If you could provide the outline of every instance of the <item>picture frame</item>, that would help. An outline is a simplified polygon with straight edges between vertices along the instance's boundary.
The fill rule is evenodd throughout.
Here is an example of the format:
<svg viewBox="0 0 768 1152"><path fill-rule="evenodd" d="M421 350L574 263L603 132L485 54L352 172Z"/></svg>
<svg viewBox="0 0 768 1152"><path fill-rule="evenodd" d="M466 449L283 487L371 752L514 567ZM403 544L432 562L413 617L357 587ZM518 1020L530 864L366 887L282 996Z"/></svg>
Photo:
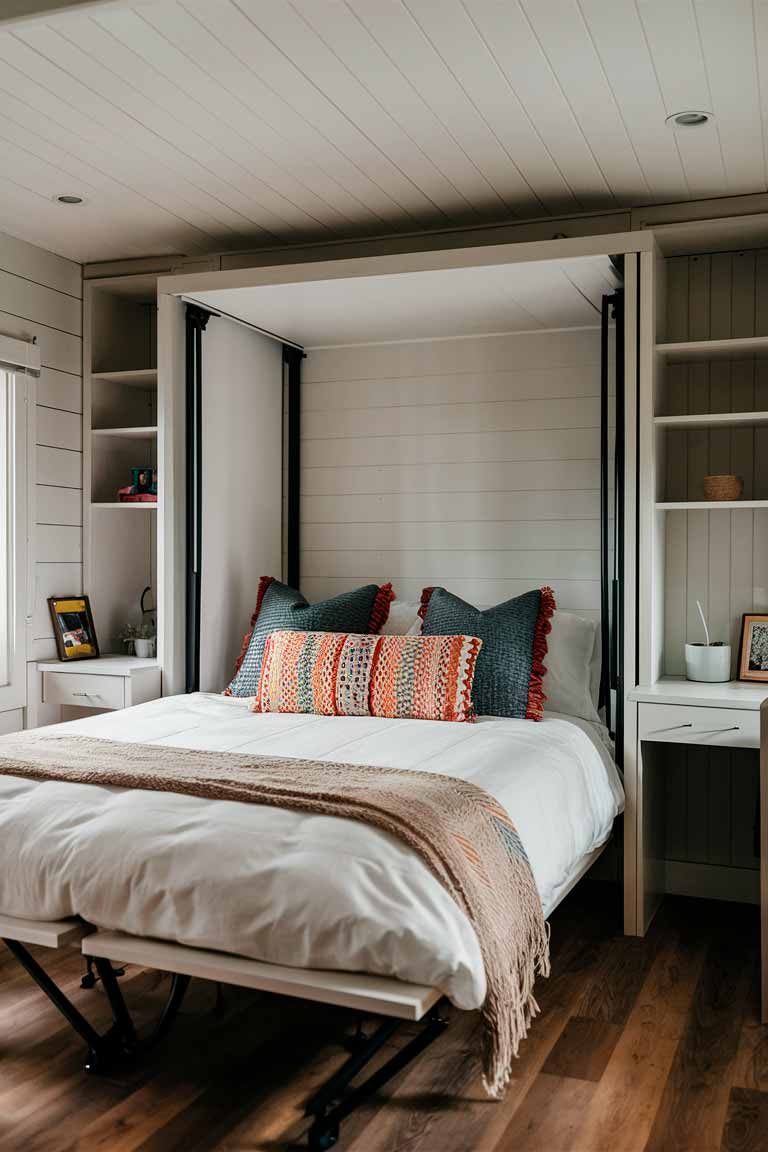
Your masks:
<svg viewBox="0 0 768 1152"><path fill-rule="evenodd" d="M744 613L742 619L741 636L739 653L738 672L739 680L747 681L768 682L768 614Z"/></svg>
<svg viewBox="0 0 768 1152"><path fill-rule="evenodd" d="M48 600L59 659L64 662L97 658L100 653L89 599L86 595L50 596Z"/></svg>

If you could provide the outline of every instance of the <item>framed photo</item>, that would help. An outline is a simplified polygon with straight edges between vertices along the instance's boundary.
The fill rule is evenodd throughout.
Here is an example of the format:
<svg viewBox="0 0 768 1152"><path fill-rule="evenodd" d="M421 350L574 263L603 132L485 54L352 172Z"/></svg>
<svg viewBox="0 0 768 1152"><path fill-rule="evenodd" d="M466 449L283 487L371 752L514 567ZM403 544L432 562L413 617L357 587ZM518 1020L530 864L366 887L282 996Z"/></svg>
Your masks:
<svg viewBox="0 0 768 1152"><path fill-rule="evenodd" d="M66 662L99 657L99 650L88 596L48 597L48 602L52 620L59 659Z"/></svg>
<svg viewBox="0 0 768 1152"><path fill-rule="evenodd" d="M743 614L739 661L739 680L768 682L768 615L758 614Z"/></svg>

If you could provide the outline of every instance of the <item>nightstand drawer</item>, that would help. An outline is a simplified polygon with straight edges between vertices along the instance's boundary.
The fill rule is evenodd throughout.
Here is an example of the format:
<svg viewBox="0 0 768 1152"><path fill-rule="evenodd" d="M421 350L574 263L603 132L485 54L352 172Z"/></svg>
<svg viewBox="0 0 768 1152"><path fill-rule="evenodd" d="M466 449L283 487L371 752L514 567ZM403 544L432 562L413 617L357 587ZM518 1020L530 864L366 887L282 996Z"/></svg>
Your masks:
<svg viewBox="0 0 768 1152"><path fill-rule="evenodd" d="M755 709L739 709L640 703L638 707L639 736L641 740L709 746L760 748L760 711Z"/></svg>
<svg viewBox="0 0 768 1152"><path fill-rule="evenodd" d="M43 672L43 699L44 703L94 708L121 709L125 706L125 682L123 677L119 676L66 672Z"/></svg>

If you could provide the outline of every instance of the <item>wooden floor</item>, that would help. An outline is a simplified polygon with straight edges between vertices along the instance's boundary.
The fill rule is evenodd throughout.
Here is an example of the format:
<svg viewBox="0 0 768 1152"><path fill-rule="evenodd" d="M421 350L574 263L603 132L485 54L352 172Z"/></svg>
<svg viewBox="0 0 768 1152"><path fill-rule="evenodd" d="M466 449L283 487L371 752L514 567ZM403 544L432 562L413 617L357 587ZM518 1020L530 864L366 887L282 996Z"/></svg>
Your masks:
<svg viewBox="0 0 768 1152"><path fill-rule="evenodd" d="M351 1152L638 1152L768 1152L768 1029L758 1024L757 911L750 907L669 898L645 941L620 936L618 899L613 889L585 881L552 917L553 977L540 984L541 1013L523 1050L505 1101L488 1102L480 1086L476 1056L480 1040L479 1016L451 1011L452 1022L446 1033L375 1102L346 1121L339 1147ZM214 987L197 981L175 1030L141 1070L102 1080L82 1073L82 1045L0 945L0 1149L4 1152L214 1152L283 1152L304 1147L302 1101L345 1057L339 1042L351 1018L338 1010L228 989L218 1005ZM42 961L94 1022L104 1026L109 1017L102 992L78 990L81 965L76 953L38 951ZM158 975L130 968L123 981L126 998L139 1019L150 1020L168 985Z"/></svg>

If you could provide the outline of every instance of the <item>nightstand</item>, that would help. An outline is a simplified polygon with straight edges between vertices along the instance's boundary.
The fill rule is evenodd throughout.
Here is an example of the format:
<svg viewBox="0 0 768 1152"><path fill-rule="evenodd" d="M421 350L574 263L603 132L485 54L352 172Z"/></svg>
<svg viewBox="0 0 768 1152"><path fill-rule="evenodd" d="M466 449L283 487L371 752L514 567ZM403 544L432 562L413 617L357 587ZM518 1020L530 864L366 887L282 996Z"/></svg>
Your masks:
<svg viewBox="0 0 768 1152"><path fill-rule="evenodd" d="M54 661L37 663L37 669L41 676L41 705L49 705L112 710L126 708L158 698L161 694L161 671L157 660L106 654L96 659L75 661L70 664Z"/></svg>
<svg viewBox="0 0 768 1152"><path fill-rule="evenodd" d="M650 686L640 686L629 692L629 707L636 710L633 717L637 739L634 781L627 781L627 816L634 819L634 836L625 836L625 881L636 886L636 934L644 935L665 889L665 850L659 833L664 824L665 786L663 764L657 764L653 752L654 746L676 744L709 748L751 749L760 754L760 816L762 855L760 874L760 892L762 935L762 1018L768 1020L768 685L735 681L718 684L697 683L669 676Z"/></svg>

